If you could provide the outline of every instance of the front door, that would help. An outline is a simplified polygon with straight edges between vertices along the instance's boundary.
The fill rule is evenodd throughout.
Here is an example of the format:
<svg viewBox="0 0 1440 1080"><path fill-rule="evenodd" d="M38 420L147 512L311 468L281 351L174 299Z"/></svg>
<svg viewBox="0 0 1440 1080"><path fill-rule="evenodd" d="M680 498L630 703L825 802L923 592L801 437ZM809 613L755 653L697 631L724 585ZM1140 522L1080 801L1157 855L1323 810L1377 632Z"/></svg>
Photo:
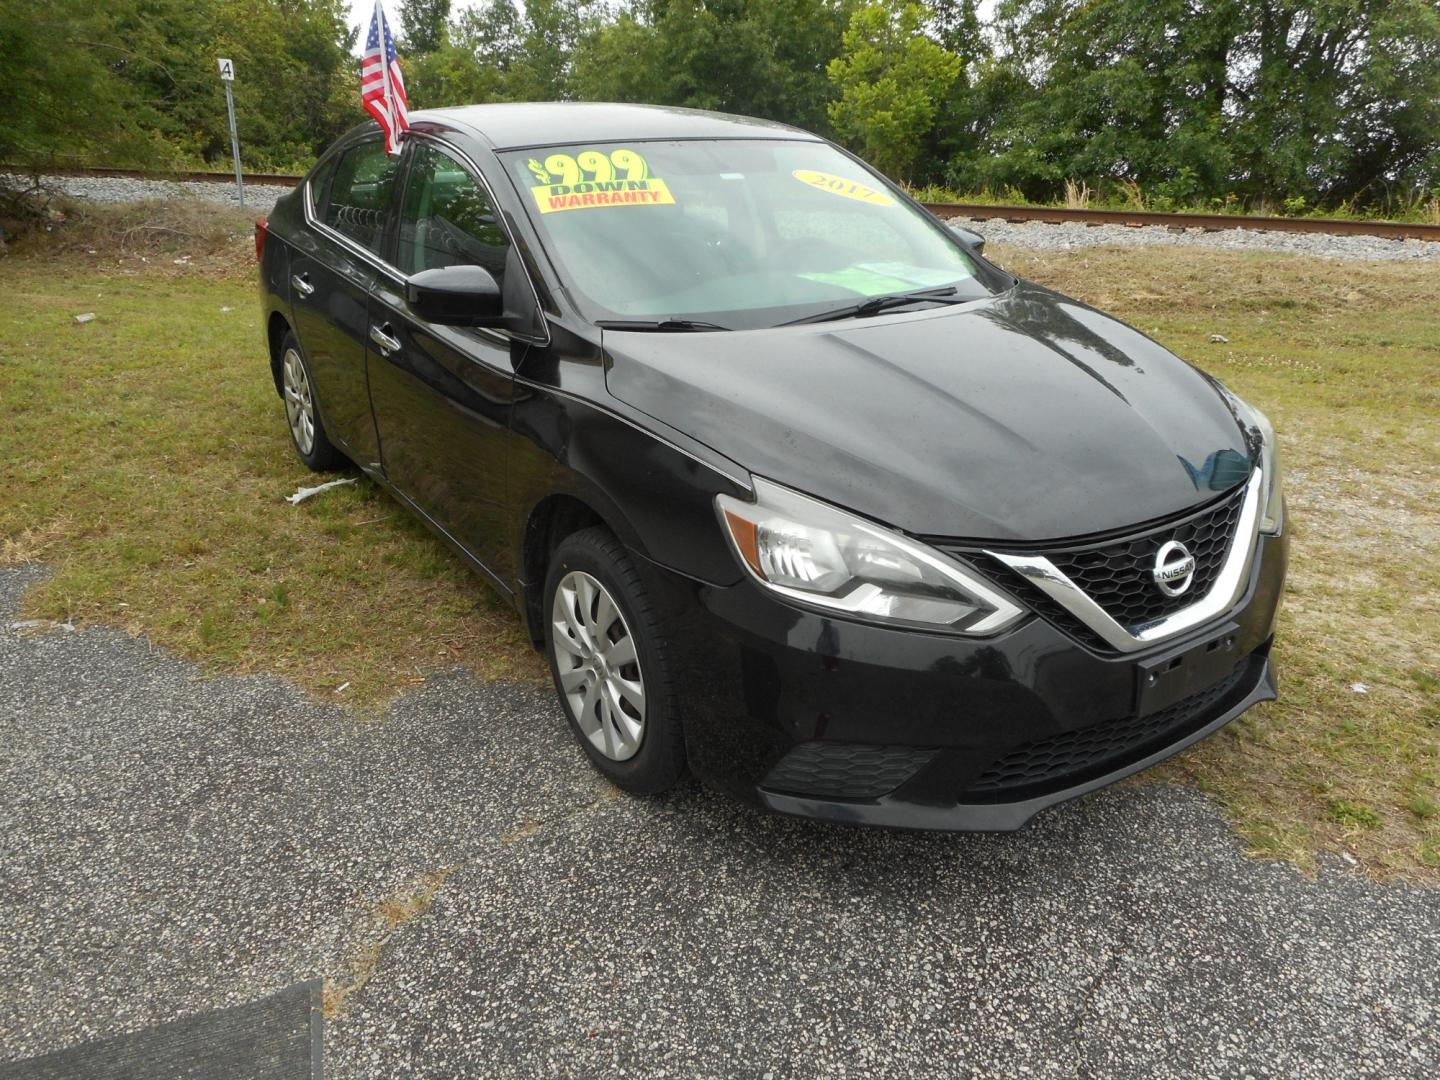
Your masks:
<svg viewBox="0 0 1440 1080"><path fill-rule="evenodd" d="M386 476L398 490L503 579L510 576L509 553L504 538L510 412L513 395L513 370L527 346L498 331L430 324L418 316L405 300L404 283L380 274L372 288L368 366L374 413ZM487 189L457 159L433 143L412 136L396 241L395 264L404 275L456 264L480 264L502 282L509 241L499 223Z"/></svg>

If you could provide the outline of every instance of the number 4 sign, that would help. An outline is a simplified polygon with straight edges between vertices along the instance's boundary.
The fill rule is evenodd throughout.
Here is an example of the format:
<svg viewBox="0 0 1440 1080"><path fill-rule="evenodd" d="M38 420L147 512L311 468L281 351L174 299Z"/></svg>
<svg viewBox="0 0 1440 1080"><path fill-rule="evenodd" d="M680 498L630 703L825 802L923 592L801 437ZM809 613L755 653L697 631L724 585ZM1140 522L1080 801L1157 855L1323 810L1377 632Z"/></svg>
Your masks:
<svg viewBox="0 0 1440 1080"><path fill-rule="evenodd" d="M232 60L227 58L219 58L218 62L220 77L223 81L230 82L234 80L234 69Z"/></svg>

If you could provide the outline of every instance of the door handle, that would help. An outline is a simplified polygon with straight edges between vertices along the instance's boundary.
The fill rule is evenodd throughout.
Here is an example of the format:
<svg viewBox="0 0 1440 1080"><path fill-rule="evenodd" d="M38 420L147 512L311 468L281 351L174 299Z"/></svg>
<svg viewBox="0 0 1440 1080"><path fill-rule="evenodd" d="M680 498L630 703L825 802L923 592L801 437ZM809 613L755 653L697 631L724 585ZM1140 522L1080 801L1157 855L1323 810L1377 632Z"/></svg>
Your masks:
<svg viewBox="0 0 1440 1080"><path fill-rule="evenodd" d="M292 285L302 298L307 298L314 293L315 287L309 280L308 274L292 275Z"/></svg>
<svg viewBox="0 0 1440 1080"><path fill-rule="evenodd" d="M382 326L372 324L369 331L370 338L382 355L387 356L401 349L401 342L391 334L389 323Z"/></svg>

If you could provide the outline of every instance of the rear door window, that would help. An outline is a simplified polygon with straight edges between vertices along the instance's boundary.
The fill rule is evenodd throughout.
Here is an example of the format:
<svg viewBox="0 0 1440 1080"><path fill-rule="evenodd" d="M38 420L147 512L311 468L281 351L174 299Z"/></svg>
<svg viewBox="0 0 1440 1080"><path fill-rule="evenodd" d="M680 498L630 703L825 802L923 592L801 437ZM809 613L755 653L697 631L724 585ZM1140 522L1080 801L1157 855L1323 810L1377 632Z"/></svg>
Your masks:
<svg viewBox="0 0 1440 1080"><path fill-rule="evenodd" d="M345 151L338 160L322 220L329 227L375 253L379 254L385 221L392 200L399 159L387 154L380 140L359 144Z"/></svg>

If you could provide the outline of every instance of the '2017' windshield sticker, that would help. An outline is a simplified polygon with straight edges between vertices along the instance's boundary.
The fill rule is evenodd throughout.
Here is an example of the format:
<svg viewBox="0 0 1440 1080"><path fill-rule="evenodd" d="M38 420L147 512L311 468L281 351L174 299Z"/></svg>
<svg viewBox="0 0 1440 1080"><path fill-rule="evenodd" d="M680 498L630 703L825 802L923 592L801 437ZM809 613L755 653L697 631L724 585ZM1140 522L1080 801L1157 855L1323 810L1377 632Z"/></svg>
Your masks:
<svg viewBox="0 0 1440 1080"><path fill-rule="evenodd" d="M892 206L896 203L888 194L855 181L827 173L805 169L798 169L791 172L794 178L813 187L831 194L879 206Z"/></svg>
<svg viewBox="0 0 1440 1080"><path fill-rule="evenodd" d="M640 154L633 150L621 148L610 152L587 150L577 154L553 153L544 159L530 158L526 164L538 182L530 189L541 214L576 209L621 206L672 205L676 202L664 179L649 176L648 165Z"/></svg>

